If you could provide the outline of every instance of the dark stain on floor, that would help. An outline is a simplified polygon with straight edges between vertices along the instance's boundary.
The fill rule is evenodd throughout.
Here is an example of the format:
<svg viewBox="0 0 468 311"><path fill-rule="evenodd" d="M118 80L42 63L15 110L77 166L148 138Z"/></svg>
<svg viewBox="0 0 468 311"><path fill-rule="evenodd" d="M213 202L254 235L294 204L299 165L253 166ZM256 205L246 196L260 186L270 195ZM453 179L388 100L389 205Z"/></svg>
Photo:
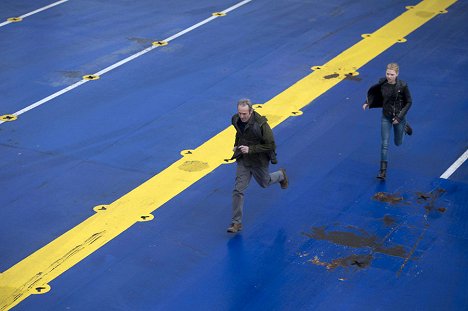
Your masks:
<svg viewBox="0 0 468 311"><path fill-rule="evenodd" d="M353 226L341 226L340 230L326 230L326 226L318 227L313 227L310 232L303 232L304 235L312 239L327 241L334 244L357 249L361 249L357 254L355 253L348 256L335 259L329 262L321 261L316 255L310 262L316 265L323 266L330 270L338 267L364 269L370 266L375 257L376 253L384 254L390 256L402 258L404 261L397 275L399 275L413 255L418 245L422 239L426 230L423 231L414 245L408 251L404 245L392 244L388 242L391 235L402 225L394 218L387 213L381 220L385 226L391 230L383 238L369 233L363 229ZM440 198L447 191L441 188L438 188L428 193L416 192L416 199L405 199L400 195L383 192L377 192L371 199L393 205L399 204L415 206L417 207L423 205L426 214L432 211L443 213L447 210L439 205ZM334 224L333 227L340 227L340 224ZM430 224L426 224L427 228Z"/></svg>
<svg viewBox="0 0 468 311"><path fill-rule="evenodd" d="M385 215L382 220L383 220L385 226L387 227L391 227L395 224L396 220L389 215Z"/></svg>
<svg viewBox="0 0 468 311"><path fill-rule="evenodd" d="M342 267L346 268L353 267L359 269L364 269L370 266L371 263L374 258L371 254L353 254L347 257L339 258L335 259L330 262L324 262L320 261L317 257L309 261L316 265L323 266L330 270L334 269L338 267Z"/></svg>
<svg viewBox="0 0 468 311"><path fill-rule="evenodd" d="M429 213L430 212L434 210L436 210L439 212L444 213L447 209L443 207L438 207L436 206L440 197L446 192L446 190L441 188L438 188L428 193L424 193L418 192L416 193L417 197L417 201L419 204L423 204L424 209Z"/></svg>
<svg viewBox="0 0 468 311"><path fill-rule="evenodd" d="M362 77L361 79L359 76L357 76L350 74L345 74L345 80L356 81L358 82L362 81Z"/></svg>
<svg viewBox="0 0 468 311"><path fill-rule="evenodd" d="M374 252L404 258L407 256L407 252L403 245L397 245L390 247L383 246L383 242L379 242L379 237L372 235L359 228L360 234L354 232L344 231L326 231L324 227L313 227L311 233L304 233L305 236L317 240L325 240L338 245L346 246L356 248L370 248Z"/></svg>
<svg viewBox="0 0 468 311"><path fill-rule="evenodd" d="M403 202L403 197L397 195L384 192L377 192L372 198L377 201L393 204L397 204Z"/></svg>
<svg viewBox="0 0 468 311"><path fill-rule="evenodd" d="M333 73L335 74L331 74L324 76L324 79L330 79L339 77L339 74L337 73Z"/></svg>

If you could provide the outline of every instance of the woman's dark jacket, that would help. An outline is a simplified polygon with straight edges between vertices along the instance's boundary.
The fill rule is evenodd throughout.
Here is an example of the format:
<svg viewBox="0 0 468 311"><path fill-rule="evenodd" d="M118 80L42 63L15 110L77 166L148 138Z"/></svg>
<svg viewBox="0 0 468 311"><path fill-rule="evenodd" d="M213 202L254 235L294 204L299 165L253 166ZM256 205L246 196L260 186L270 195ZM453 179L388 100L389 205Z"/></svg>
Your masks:
<svg viewBox="0 0 468 311"><path fill-rule="evenodd" d="M406 82L396 79L395 90L391 97L388 101L384 101L382 93L382 86L387 82L386 78L381 78L378 83L374 85L368 90L367 97L367 103L369 104L369 108L383 108L384 115L390 118L396 118L399 122L405 117L412 104L412 100L410 92Z"/></svg>
<svg viewBox="0 0 468 311"><path fill-rule="evenodd" d="M239 127L238 123L240 120L238 113L232 117L232 125L236 128L236 133L234 147L242 145L249 147L249 152L246 154L242 154L240 150L235 151L231 159L241 160L245 166L267 166L271 159L273 164L276 159L274 151L276 147L272 130L267 122L267 118L254 111L253 112L243 131Z"/></svg>

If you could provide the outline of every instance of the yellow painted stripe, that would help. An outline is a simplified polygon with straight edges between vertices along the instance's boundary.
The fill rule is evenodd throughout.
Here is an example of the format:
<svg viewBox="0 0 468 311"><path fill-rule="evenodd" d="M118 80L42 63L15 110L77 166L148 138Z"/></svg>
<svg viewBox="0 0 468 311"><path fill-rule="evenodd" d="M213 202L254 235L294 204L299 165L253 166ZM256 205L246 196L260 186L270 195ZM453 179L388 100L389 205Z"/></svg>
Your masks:
<svg viewBox="0 0 468 311"><path fill-rule="evenodd" d="M48 283L73 266L137 222L151 219L151 213L225 162L224 159L230 156L235 130L230 126L191 152L185 152L182 158L132 191L117 200L110 205L96 208L97 213L50 243L15 265L0 275L0 310L8 310L32 294L43 293L49 289ZM424 0L392 21L360 41L334 58L269 101L258 110L267 116L273 128L302 109L319 96L346 78L346 74L353 73L359 68L396 43L434 17L456 2L456 0Z"/></svg>

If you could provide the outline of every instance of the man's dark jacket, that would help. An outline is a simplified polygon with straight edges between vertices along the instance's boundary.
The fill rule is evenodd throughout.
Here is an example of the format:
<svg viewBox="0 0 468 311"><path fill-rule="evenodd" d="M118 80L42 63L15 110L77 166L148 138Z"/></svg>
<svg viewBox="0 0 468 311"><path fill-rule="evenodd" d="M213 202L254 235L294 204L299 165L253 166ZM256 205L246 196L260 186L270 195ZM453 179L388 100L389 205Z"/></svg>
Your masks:
<svg viewBox="0 0 468 311"><path fill-rule="evenodd" d="M237 147L243 145L249 147L249 152L246 154L242 154L240 150L237 149L232 157L238 161L242 161L245 166L253 166L257 167L262 166L267 166L270 160L274 157L274 153L276 148L273 133L267 121L267 118L254 111L253 112L243 131L239 127L238 122L240 122L240 118L238 114L235 114L232 118L232 125L236 128L236 133L234 147Z"/></svg>
<svg viewBox="0 0 468 311"><path fill-rule="evenodd" d="M384 115L390 118L397 118L398 121L401 121L406 115L412 104L412 99L407 84L403 81L398 79L396 80L395 91L389 101L385 105L381 89L386 82L386 78L381 78L378 83L370 87L367 94L367 103L369 104L369 108L383 108Z"/></svg>

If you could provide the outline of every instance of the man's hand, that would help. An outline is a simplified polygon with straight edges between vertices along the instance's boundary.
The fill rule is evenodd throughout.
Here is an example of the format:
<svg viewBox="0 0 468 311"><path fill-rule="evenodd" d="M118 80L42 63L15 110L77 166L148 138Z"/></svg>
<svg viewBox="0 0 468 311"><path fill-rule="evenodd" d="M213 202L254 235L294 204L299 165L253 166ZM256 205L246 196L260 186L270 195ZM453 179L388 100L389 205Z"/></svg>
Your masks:
<svg viewBox="0 0 468 311"><path fill-rule="evenodd" d="M362 107L363 110L365 110L369 108L369 104L366 102L365 102Z"/></svg>
<svg viewBox="0 0 468 311"><path fill-rule="evenodd" d="M247 146L242 145L238 147L239 151L240 149L243 154L247 154L249 151L249 147Z"/></svg>
<svg viewBox="0 0 468 311"><path fill-rule="evenodd" d="M397 118L393 118L392 123L394 125L395 125L399 124L399 120Z"/></svg>

